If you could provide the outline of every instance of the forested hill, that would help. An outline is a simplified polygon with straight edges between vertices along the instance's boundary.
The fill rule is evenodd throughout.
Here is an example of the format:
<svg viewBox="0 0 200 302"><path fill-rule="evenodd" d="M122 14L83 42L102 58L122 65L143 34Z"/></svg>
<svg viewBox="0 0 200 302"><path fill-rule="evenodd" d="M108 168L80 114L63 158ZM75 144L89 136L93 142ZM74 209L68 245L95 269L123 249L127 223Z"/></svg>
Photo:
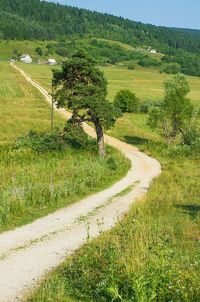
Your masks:
<svg viewBox="0 0 200 302"><path fill-rule="evenodd" d="M157 48L162 51L170 48L177 49L181 49L198 54L200 50L200 34L196 32L184 30L178 30L150 25L132 21L119 17L90 11L37 0L0 0L0 38L13 39L38 39L40 40L61 38L67 35L84 35L89 34L95 37L98 37L115 40L133 45L145 45Z"/></svg>

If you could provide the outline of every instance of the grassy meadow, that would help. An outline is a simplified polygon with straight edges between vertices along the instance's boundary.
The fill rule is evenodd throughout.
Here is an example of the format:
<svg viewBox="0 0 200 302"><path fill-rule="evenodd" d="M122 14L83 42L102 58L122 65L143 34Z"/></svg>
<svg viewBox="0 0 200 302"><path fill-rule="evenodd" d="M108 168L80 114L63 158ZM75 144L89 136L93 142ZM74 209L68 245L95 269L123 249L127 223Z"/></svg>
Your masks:
<svg viewBox="0 0 200 302"><path fill-rule="evenodd" d="M26 301L33 302L59 301L64 302L115 302L148 302L152 301L159 302L200 302L200 260L199 256L200 242L200 161L199 157L181 154L177 150L169 150L157 133L152 131L146 124L147 114L125 114L108 133L138 147L146 153L155 157L162 163L163 174L155 180L148 194L131 209L126 217L112 230L102 235L96 240L90 241L57 269L46 277L39 289L32 293ZM170 76L153 73L147 72L142 74L142 70L129 71L116 67L105 68L104 69L110 83L109 92L111 96L119 89L131 87L140 97L149 98L149 92L154 99L162 94L162 79ZM190 78L192 100L197 103L200 99L198 89L198 78ZM134 74L138 75L138 81L134 89L130 83L134 78Z"/></svg>
<svg viewBox="0 0 200 302"><path fill-rule="evenodd" d="M107 79L108 79L109 85L108 89L109 95L108 97L112 100L116 94L120 89L128 89L135 93L139 97L141 101L150 100L159 100L163 98L163 83L169 78L173 76L162 73L161 75L157 69L145 68L137 66L136 70L129 70L125 67L115 65L117 66L100 67L104 72ZM37 81L43 85L50 92L50 87L52 75L52 67L44 65L28 64L19 63L21 68L22 68L28 73ZM190 84L191 91L189 95L194 104L199 104L200 100L200 78L196 77L186 76ZM54 68L60 68L58 67L53 67Z"/></svg>
<svg viewBox="0 0 200 302"><path fill-rule="evenodd" d="M23 77L7 63L1 61L0 66L0 116L1 120L0 139L0 231L7 230L31 221L48 213L74 202L87 195L103 189L122 177L129 168L129 162L118 152L108 148L108 157L112 157L116 164L116 170L111 170L107 159L100 160L94 147L87 149L75 149L69 146L64 151L38 153L33 150L22 145L21 147L15 148L16 142L18 138L27 134L30 130L42 132L50 130L50 108L37 90L27 83ZM62 128L65 122L62 117L57 114L55 116L55 127Z"/></svg>

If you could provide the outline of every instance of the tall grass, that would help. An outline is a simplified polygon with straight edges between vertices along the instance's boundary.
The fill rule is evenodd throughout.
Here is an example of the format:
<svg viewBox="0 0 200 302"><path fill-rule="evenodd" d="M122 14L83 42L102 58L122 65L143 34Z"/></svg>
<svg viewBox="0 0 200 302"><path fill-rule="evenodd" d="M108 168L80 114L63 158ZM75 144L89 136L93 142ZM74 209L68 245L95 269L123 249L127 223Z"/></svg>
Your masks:
<svg viewBox="0 0 200 302"><path fill-rule="evenodd" d="M56 301L65 302L69 301L100 302L122 301L127 302L148 302L153 301L196 302L200 301L200 260L199 256L200 240L200 159L181 156L177 157L167 156L166 147L155 133L149 134L149 129L143 126L144 115L130 115L133 117L128 119L128 125L126 129L127 121L119 121L112 133L129 142L133 142L148 153L156 157L161 161L163 168L163 174L155 181L146 197L131 209L129 213L118 226L109 232L101 235L99 239L89 242L46 279L39 289L27 301L35 302ZM132 119L133 127L129 124ZM148 136L152 136L149 142ZM138 120L136 125L134 119ZM122 128L124 132L122 136Z"/></svg>
<svg viewBox="0 0 200 302"><path fill-rule="evenodd" d="M36 89L32 88L23 78L6 63L0 63L0 115L1 119L0 138L0 231L2 231L24 224L55 210L78 200L82 197L104 188L110 185L125 174L129 167L129 162L118 152L112 149L108 148L108 158L112 156L116 164L116 170L112 170L107 159L103 160L99 159L97 150L92 147L87 150L76 150L69 146L65 151L55 152L46 152L39 155L30 148L12 148L17 138L27 133L30 129L38 131L47 131L50 126L50 109ZM65 121L61 117L56 114L55 119L55 127L63 127Z"/></svg>

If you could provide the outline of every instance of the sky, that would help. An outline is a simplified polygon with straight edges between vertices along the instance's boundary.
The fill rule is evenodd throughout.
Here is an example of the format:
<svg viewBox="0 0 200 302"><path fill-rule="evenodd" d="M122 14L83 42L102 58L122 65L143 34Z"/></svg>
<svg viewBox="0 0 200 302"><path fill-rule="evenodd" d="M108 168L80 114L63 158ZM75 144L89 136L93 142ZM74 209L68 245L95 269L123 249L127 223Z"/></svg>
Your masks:
<svg viewBox="0 0 200 302"><path fill-rule="evenodd" d="M46 0L48 1L57 2L68 5L97 11L102 12L110 13L114 15L119 16L146 23L150 23L156 25L175 27L188 28L200 29L200 0Z"/></svg>

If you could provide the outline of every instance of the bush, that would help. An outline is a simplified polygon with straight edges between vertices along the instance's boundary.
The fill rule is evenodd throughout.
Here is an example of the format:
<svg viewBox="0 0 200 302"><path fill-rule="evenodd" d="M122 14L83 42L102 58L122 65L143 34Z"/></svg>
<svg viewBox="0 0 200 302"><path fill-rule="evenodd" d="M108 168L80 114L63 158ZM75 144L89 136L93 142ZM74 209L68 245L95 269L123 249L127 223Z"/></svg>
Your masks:
<svg viewBox="0 0 200 302"><path fill-rule="evenodd" d="M44 55L43 54L43 51L41 47L37 47L35 50L36 53L40 56Z"/></svg>
<svg viewBox="0 0 200 302"><path fill-rule="evenodd" d="M35 152L38 153L53 152L58 152L64 150L67 146L66 142L63 140L59 132L47 133L38 133L34 131L30 131L27 135L18 139L16 145L15 143L15 147L18 149L23 148L27 148L31 149Z"/></svg>
<svg viewBox="0 0 200 302"><path fill-rule="evenodd" d="M111 57L108 61L110 64L115 65L119 62L119 57L115 56Z"/></svg>
<svg viewBox="0 0 200 302"><path fill-rule="evenodd" d="M139 110L140 102L138 98L137 98L135 94L128 90L120 90L116 95L114 100L114 104L116 108L117 108L123 112L123 113L128 112L132 113L133 112L138 112Z"/></svg>
<svg viewBox="0 0 200 302"><path fill-rule="evenodd" d="M116 161L114 157L110 156L107 160L107 164L110 170L117 171L117 165Z"/></svg>
<svg viewBox="0 0 200 302"><path fill-rule="evenodd" d="M161 71L162 72L169 74L176 74L180 72L181 72L181 68L179 64L177 63L171 63L167 65L162 68Z"/></svg>
<svg viewBox="0 0 200 302"><path fill-rule="evenodd" d="M160 62L156 59L148 57L141 59L138 63L140 66L145 67L156 66L160 66L161 64L161 62Z"/></svg>
<svg viewBox="0 0 200 302"><path fill-rule="evenodd" d="M161 108L163 104L163 102L162 101L158 101L149 100L142 102L140 108L140 112L143 113L149 113L149 112L152 107L156 107Z"/></svg>
<svg viewBox="0 0 200 302"><path fill-rule="evenodd" d="M163 152L163 154L164 156L168 156L172 158L185 157L189 157L196 158L200 156L200 140L197 140L195 143L189 146L190 145L176 145L168 146Z"/></svg>
<svg viewBox="0 0 200 302"><path fill-rule="evenodd" d="M63 57L67 57L69 54L68 50L64 48L57 48L55 52L57 52L55 53Z"/></svg>
<svg viewBox="0 0 200 302"><path fill-rule="evenodd" d="M197 141L199 137L199 134L197 128L193 127L191 129L187 129L182 135L183 144L188 145L190 146L195 144Z"/></svg>
<svg viewBox="0 0 200 302"><path fill-rule="evenodd" d="M135 69L135 65L132 61L130 64L129 62L128 69L129 70L134 70Z"/></svg>
<svg viewBox="0 0 200 302"><path fill-rule="evenodd" d="M64 129L64 131L63 138L66 143L70 145L74 148L78 148L77 149L86 147L88 145L89 141L88 135L85 133L82 127L69 121L66 125Z"/></svg>

